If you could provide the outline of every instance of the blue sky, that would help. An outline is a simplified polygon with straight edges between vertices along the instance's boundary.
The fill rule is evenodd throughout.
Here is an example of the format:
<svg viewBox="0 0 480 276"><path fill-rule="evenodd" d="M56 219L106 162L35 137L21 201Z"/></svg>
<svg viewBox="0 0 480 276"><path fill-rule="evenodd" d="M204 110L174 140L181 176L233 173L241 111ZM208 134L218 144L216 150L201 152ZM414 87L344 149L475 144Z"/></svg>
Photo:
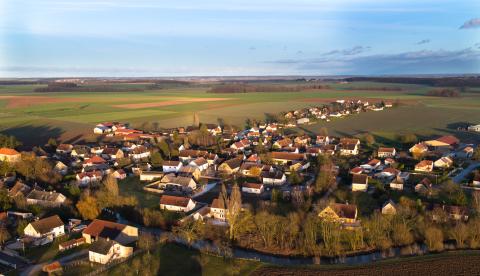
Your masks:
<svg viewBox="0 0 480 276"><path fill-rule="evenodd" d="M169 1L163 0L0 0L0 77L99 76L188 76L233 75L351 75L480 73L480 1L413 0L337 0L333 1L291 0L224 0L220 1L204 0Z"/></svg>

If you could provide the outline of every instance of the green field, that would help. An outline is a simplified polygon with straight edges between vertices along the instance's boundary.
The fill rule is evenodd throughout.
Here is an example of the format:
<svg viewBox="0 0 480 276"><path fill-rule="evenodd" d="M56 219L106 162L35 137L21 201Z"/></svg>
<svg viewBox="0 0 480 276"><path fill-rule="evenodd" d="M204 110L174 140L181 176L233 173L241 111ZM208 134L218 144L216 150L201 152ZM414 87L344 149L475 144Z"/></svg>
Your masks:
<svg viewBox="0 0 480 276"><path fill-rule="evenodd" d="M220 117L226 123L242 126L246 118L264 119L266 114L276 114L282 111L311 106L320 105L325 101L347 98L378 100L379 99L400 100L406 105L381 112L371 112L344 119L333 120L303 127L303 131L315 133L321 127L327 127L331 134L350 135L367 131L391 139L395 133L412 132L421 135L456 133L456 126L460 123L480 123L480 90L471 88L459 98L428 97L424 95L433 87L417 85L374 83L368 82L344 83L330 83L330 89L298 92L245 93L237 94L218 94L206 93L208 86L204 85L133 92L65 92L45 93L33 92L39 85L18 85L0 86L0 131L15 135L25 143L30 145L43 143L51 137L64 141L74 142L91 135L95 123L105 121L118 121L129 122L136 126L147 124L163 128L191 125L194 113L198 114L201 122L216 123ZM365 88L380 87L401 87L402 91L354 90L361 87ZM145 107L125 108L129 104L145 104ZM479 138L465 133L459 133L469 138ZM142 86L131 84L125 84L125 86Z"/></svg>

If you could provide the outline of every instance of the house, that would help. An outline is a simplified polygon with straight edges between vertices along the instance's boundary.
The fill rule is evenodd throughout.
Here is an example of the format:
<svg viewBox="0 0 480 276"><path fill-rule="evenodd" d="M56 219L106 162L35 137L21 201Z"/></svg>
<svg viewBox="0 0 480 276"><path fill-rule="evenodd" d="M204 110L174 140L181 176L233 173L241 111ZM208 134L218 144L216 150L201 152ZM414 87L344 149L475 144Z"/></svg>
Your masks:
<svg viewBox="0 0 480 276"><path fill-rule="evenodd" d="M395 156L396 154L396 149L392 147L393 148L380 147L377 152L378 159L379 158L391 158Z"/></svg>
<svg viewBox="0 0 480 276"><path fill-rule="evenodd" d="M13 163L17 162L21 160L21 154L17 151L15 149L7 148L0 148L0 161L6 161L12 163Z"/></svg>
<svg viewBox="0 0 480 276"><path fill-rule="evenodd" d="M297 121L297 124L301 125L299 124L306 124L310 122L310 119L307 117L303 118L297 119L296 123Z"/></svg>
<svg viewBox="0 0 480 276"><path fill-rule="evenodd" d="M106 160L99 156L95 155L93 157L86 159L83 163L83 167L92 167L101 166L105 164L106 164Z"/></svg>
<svg viewBox="0 0 480 276"><path fill-rule="evenodd" d="M414 155L419 155L424 153L428 151L428 146L424 143L417 143L409 149L409 152L413 154Z"/></svg>
<svg viewBox="0 0 480 276"><path fill-rule="evenodd" d="M85 240L86 243L91 244L100 239L106 239L113 240L119 243L126 245L134 242L138 240L139 236L138 228L128 225L99 219L95 219L82 231L82 236Z"/></svg>
<svg viewBox="0 0 480 276"><path fill-rule="evenodd" d="M362 167L356 167L350 170L350 174L362 174L364 170Z"/></svg>
<svg viewBox="0 0 480 276"><path fill-rule="evenodd" d="M26 197L30 192L31 191L31 187L19 181L17 181L13 187L8 191L8 195L11 197L22 196Z"/></svg>
<svg viewBox="0 0 480 276"><path fill-rule="evenodd" d="M287 147L292 147L293 145L293 143L291 139L287 137L280 140L275 141L271 147L279 149Z"/></svg>
<svg viewBox="0 0 480 276"><path fill-rule="evenodd" d="M90 247L88 252L89 254L89 261L94 263L107 264L114 260L118 259L127 258L133 254L133 247L123 245L113 240L106 239L100 238L93 243Z"/></svg>
<svg viewBox="0 0 480 276"><path fill-rule="evenodd" d="M263 184L272 185L282 185L286 183L286 177L284 173L280 171L276 170L278 171L262 171L261 175L260 176L262 179Z"/></svg>
<svg viewBox="0 0 480 276"><path fill-rule="evenodd" d="M182 167L183 166L181 162L179 161L175 161L165 160L167 161L163 161L162 168L163 172L166 173L171 173L169 172L177 173Z"/></svg>
<svg viewBox="0 0 480 276"><path fill-rule="evenodd" d="M160 200L160 209L164 209L172 211L187 212L191 211L195 208L195 204L194 201L190 198L177 196L163 195Z"/></svg>
<svg viewBox="0 0 480 276"><path fill-rule="evenodd" d="M345 156L352 155L358 155L359 151L359 149L358 144L355 144L352 143L348 144L342 144L340 148L340 155L347 155Z"/></svg>
<svg viewBox="0 0 480 276"><path fill-rule="evenodd" d="M90 148L86 146L76 145L75 145L72 150L70 154L70 155L74 157L78 157L85 158L90 152Z"/></svg>
<svg viewBox="0 0 480 276"><path fill-rule="evenodd" d="M65 234L64 224L58 215L48 217L29 223L24 229L24 235L30 237L36 238L51 237L52 239L61 236Z"/></svg>
<svg viewBox="0 0 480 276"><path fill-rule="evenodd" d="M368 188L368 175L362 174L354 174L352 178L352 191L361 191L366 192Z"/></svg>
<svg viewBox="0 0 480 276"><path fill-rule="evenodd" d="M435 161L434 163L434 167L439 168L448 168L452 166L453 164L453 160L449 157L441 157L441 158Z"/></svg>
<svg viewBox="0 0 480 276"><path fill-rule="evenodd" d="M458 146L460 142L459 139L452 135L446 135L448 136L443 136L439 138L436 139L437 141L442 142L448 145L453 148L454 148Z"/></svg>
<svg viewBox="0 0 480 276"><path fill-rule="evenodd" d="M329 144L331 140L329 136L317 136L316 139L316 144L321 145L325 145Z"/></svg>
<svg viewBox="0 0 480 276"><path fill-rule="evenodd" d="M433 168L433 161L427 160L422 160L422 161L416 164L415 167L415 171L430 172L432 172Z"/></svg>
<svg viewBox="0 0 480 276"><path fill-rule="evenodd" d="M260 194L262 193L264 189L264 185L260 183L247 183L249 182L242 184L242 192L256 194Z"/></svg>
<svg viewBox="0 0 480 276"><path fill-rule="evenodd" d="M403 190L404 188L404 180L401 178L397 176L389 185L391 189L398 190Z"/></svg>
<svg viewBox="0 0 480 276"><path fill-rule="evenodd" d="M236 150L239 151L245 150L246 148L250 147L250 143L247 139L243 139L239 141L232 144L230 147L231 148Z"/></svg>
<svg viewBox="0 0 480 276"><path fill-rule="evenodd" d="M210 214L211 214L213 218L223 221L226 221L227 206L225 201L219 198L215 198L212 202L211 206L210 207Z"/></svg>
<svg viewBox="0 0 480 276"><path fill-rule="evenodd" d="M219 165L218 170L219 171L224 173L231 174L238 172L241 166L243 159L244 158L238 157L236 158L230 159L226 161Z"/></svg>
<svg viewBox="0 0 480 276"><path fill-rule="evenodd" d="M332 221L340 223L345 227L354 226L357 224L357 217L358 211L356 205L352 204L333 203L326 207L319 213L319 217L323 219L328 221Z"/></svg>
<svg viewBox="0 0 480 276"><path fill-rule="evenodd" d="M479 132L480 132L480 124L476 125L472 125L468 127L468 131Z"/></svg>
<svg viewBox="0 0 480 276"><path fill-rule="evenodd" d="M447 205L442 205L436 204L433 206L432 219L435 221L443 221L443 218L438 214L442 212L446 215L446 218L456 221L467 221L469 217L469 211L468 207L461 206Z"/></svg>
<svg viewBox="0 0 480 276"><path fill-rule="evenodd" d="M165 172L157 171L144 171L142 170L140 174L140 181L152 181L157 179L161 179L165 174Z"/></svg>
<svg viewBox="0 0 480 276"><path fill-rule="evenodd" d="M33 190L27 195L26 200L27 205L39 205L49 207L56 207L61 205L65 202L66 198L63 194L50 191Z"/></svg>
<svg viewBox="0 0 480 276"><path fill-rule="evenodd" d="M196 167L201 171L203 171L207 169L209 165L206 159L202 157L200 157L194 160L189 163L190 166Z"/></svg>
<svg viewBox="0 0 480 276"><path fill-rule="evenodd" d="M65 175L68 173L68 169L69 169L67 165L66 165L62 162L61 161L57 161L53 169L56 172L64 176Z"/></svg>
<svg viewBox="0 0 480 276"><path fill-rule="evenodd" d="M419 183L415 185L415 192L422 194L430 194L431 192L432 187L432 183L429 178L424 177Z"/></svg>
<svg viewBox="0 0 480 276"><path fill-rule="evenodd" d="M477 171L474 175L472 183L475 186L479 186L480 184L480 173L478 172Z"/></svg>
<svg viewBox="0 0 480 276"><path fill-rule="evenodd" d="M287 164L287 163L295 161L301 161L305 159L305 154L296 153L284 152L271 152L271 157L274 162L281 165Z"/></svg>
<svg viewBox="0 0 480 276"><path fill-rule="evenodd" d="M368 172L376 170L381 164L381 161L377 159L371 159L367 164L363 164L359 166L364 170Z"/></svg>
<svg viewBox="0 0 480 276"><path fill-rule="evenodd" d="M56 153L61 154L67 154L71 153L72 149L73 149L73 145L69 144L61 144L59 145L58 145L56 149Z"/></svg>
<svg viewBox="0 0 480 276"><path fill-rule="evenodd" d="M119 148L107 147L109 148L104 148L101 153L101 155L102 157L107 159L114 160L120 159L125 157L125 156L124 152L120 149Z"/></svg>
<svg viewBox="0 0 480 276"><path fill-rule="evenodd" d="M379 173L376 174L376 177L380 178L384 178L389 179L393 178L399 175L400 173L400 171L396 169L390 167L383 170Z"/></svg>
<svg viewBox="0 0 480 276"><path fill-rule="evenodd" d="M182 166L178 172L179 177L180 176L193 177L194 180L198 181L201 175L201 174L200 170L196 167L188 166Z"/></svg>
<svg viewBox="0 0 480 276"><path fill-rule="evenodd" d="M126 172L122 169L117 169L119 170L116 170L112 173L113 177L119 180L125 179L127 176Z"/></svg>
<svg viewBox="0 0 480 276"><path fill-rule="evenodd" d="M92 183L97 183L101 181L103 177L103 173L100 171L91 171L87 172L77 173L76 176L77 184L80 186L86 186Z"/></svg>
<svg viewBox="0 0 480 276"><path fill-rule="evenodd" d="M139 159L149 158L151 154L149 150L144 146L139 146L135 148L129 153L129 156L135 160L141 160Z"/></svg>
<svg viewBox="0 0 480 276"><path fill-rule="evenodd" d="M384 203L382 207L381 212L384 215L395 215L397 212L397 208L396 204L391 200L388 200L388 201Z"/></svg>
<svg viewBox="0 0 480 276"><path fill-rule="evenodd" d="M179 176L181 175L176 176L172 173L166 175L161 179L160 183L161 183L165 186L173 186L180 187L182 190L187 191L192 191L196 189L197 188L197 184L193 178L194 177L188 176Z"/></svg>

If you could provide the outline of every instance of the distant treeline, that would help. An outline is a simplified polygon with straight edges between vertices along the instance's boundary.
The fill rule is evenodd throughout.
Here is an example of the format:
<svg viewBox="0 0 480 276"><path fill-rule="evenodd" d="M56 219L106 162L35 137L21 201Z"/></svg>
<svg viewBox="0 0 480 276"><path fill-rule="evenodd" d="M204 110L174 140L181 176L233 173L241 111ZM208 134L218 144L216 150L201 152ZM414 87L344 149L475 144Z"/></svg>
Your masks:
<svg viewBox="0 0 480 276"><path fill-rule="evenodd" d="M120 87L108 85L84 86L79 86L74 83L49 83L47 87L36 88L34 91L37 92L123 92L140 91L144 91L145 89L133 87Z"/></svg>
<svg viewBox="0 0 480 276"><path fill-rule="evenodd" d="M474 76L470 77L358 77L346 78L345 80L350 82L359 81L369 81L389 83L396 83L415 84L435 86L465 87L480 87L480 77Z"/></svg>
<svg viewBox="0 0 480 276"><path fill-rule="evenodd" d="M426 94L427 96L444 97L460 97L460 91L459 91L455 89L434 89L436 90L431 90Z"/></svg>
<svg viewBox="0 0 480 276"><path fill-rule="evenodd" d="M307 85L299 86L297 85L293 86L271 85L265 85L267 84L262 85L242 84L222 84L213 87L206 92L211 93L241 93L264 92L296 92L313 89L327 89L330 87L326 85Z"/></svg>
<svg viewBox="0 0 480 276"><path fill-rule="evenodd" d="M345 90L370 91L402 91L403 89L399 87L345 87L340 89Z"/></svg>
<svg viewBox="0 0 480 276"><path fill-rule="evenodd" d="M0 81L0 85L30 85L41 84L45 82L36 81L32 81L14 80L3 80L5 81Z"/></svg>

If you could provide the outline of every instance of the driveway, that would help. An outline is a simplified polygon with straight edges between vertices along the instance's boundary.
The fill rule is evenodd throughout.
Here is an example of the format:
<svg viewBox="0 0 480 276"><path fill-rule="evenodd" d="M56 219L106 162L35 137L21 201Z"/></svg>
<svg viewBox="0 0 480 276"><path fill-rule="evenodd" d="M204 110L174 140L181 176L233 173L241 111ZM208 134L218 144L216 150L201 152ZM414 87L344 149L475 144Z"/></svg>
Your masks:
<svg viewBox="0 0 480 276"><path fill-rule="evenodd" d="M480 162L473 162L466 168L462 170L459 174L452 178L452 179L455 183L459 184L473 171L478 168L480 168Z"/></svg>

